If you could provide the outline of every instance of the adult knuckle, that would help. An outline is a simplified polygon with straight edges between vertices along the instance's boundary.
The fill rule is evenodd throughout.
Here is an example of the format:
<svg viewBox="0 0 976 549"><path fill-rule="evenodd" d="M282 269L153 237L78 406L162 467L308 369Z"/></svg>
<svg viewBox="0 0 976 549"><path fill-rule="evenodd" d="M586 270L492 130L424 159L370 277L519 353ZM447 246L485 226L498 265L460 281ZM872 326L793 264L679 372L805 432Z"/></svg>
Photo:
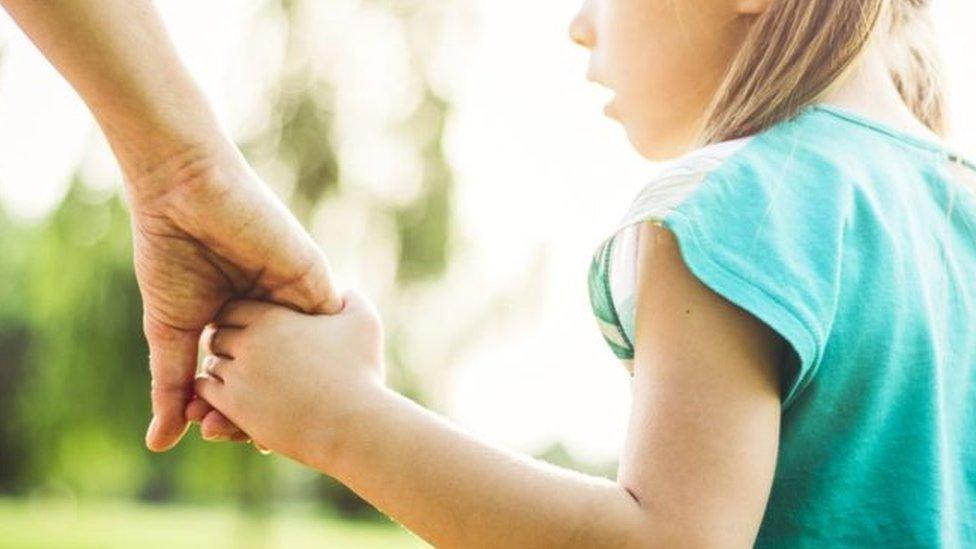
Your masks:
<svg viewBox="0 0 976 549"><path fill-rule="evenodd" d="M183 397L188 393L187 388L184 384L178 384L154 378L150 382L150 394L154 397Z"/></svg>

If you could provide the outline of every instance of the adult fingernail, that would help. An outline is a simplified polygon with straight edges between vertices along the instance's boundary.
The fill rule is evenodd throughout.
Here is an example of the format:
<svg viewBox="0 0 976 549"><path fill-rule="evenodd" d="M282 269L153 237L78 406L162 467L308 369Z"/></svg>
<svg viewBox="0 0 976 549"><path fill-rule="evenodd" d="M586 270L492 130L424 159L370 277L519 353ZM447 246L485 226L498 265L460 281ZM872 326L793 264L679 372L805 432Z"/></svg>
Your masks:
<svg viewBox="0 0 976 549"><path fill-rule="evenodd" d="M209 441L221 441L226 439L226 437L218 433L205 433L201 431L201 435L204 440Z"/></svg>
<svg viewBox="0 0 976 549"><path fill-rule="evenodd" d="M156 416L153 416L147 430L145 437L147 441L155 438L156 431L158 427L158 422Z"/></svg>

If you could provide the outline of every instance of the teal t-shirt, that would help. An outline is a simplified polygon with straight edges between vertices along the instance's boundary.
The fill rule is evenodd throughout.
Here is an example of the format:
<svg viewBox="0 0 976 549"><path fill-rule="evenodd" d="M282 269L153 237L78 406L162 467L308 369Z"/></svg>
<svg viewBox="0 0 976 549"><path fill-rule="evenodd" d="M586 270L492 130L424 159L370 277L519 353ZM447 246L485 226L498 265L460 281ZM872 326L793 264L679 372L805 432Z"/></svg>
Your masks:
<svg viewBox="0 0 976 549"><path fill-rule="evenodd" d="M617 230L596 249L588 284L593 310L608 345L632 372L633 363L634 265L639 222L653 221L673 231L688 269L706 285L769 325L789 343L792 353L781 366L783 400L780 447L772 490L755 546L764 547L976 547L976 192L976 166L934 141L915 137L834 105L817 104L759 134L704 147L674 162L639 194Z"/></svg>

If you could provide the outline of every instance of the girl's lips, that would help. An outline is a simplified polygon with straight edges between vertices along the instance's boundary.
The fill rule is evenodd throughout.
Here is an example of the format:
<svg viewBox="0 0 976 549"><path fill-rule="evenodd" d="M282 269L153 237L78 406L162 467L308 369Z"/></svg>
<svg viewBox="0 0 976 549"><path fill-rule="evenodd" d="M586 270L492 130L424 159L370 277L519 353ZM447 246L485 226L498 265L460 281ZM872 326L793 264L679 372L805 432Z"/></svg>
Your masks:
<svg viewBox="0 0 976 549"><path fill-rule="evenodd" d="M596 81L599 85L597 89L599 93L597 98L606 100L604 108L604 113L609 116L614 112L614 104L617 98L617 95L614 90L610 88L598 81Z"/></svg>

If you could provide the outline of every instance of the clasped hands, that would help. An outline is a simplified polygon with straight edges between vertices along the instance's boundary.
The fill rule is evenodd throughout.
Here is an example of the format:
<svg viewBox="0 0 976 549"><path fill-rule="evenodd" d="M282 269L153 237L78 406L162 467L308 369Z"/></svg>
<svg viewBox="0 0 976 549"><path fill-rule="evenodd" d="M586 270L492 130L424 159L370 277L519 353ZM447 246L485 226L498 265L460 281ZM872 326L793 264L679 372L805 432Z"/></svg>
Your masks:
<svg viewBox="0 0 976 549"><path fill-rule="evenodd" d="M334 288L326 258L299 223L250 168L234 147L190 147L143 174L125 179L132 213L135 270L144 306L144 329L150 348L153 417L146 435L146 446L155 451L166 451L180 441L191 421L199 421L204 438L253 442L306 463L327 458L343 420L380 397L385 388L382 361L382 324L372 304L354 289L341 294ZM209 352L203 375L196 377L201 335Z"/></svg>
<svg viewBox="0 0 976 549"><path fill-rule="evenodd" d="M307 315L279 305L253 300L233 300L223 307L204 337L208 351L194 385L195 398L187 407L186 416L189 421L200 421L202 435L207 439L253 440L257 447L272 450L314 467L326 469L332 460L346 421L355 416L352 412L367 410L379 402L385 378L381 355L383 343L381 323L371 303L359 291L351 290L343 294L343 306L337 314ZM247 432L234 431L235 424Z"/></svg>

